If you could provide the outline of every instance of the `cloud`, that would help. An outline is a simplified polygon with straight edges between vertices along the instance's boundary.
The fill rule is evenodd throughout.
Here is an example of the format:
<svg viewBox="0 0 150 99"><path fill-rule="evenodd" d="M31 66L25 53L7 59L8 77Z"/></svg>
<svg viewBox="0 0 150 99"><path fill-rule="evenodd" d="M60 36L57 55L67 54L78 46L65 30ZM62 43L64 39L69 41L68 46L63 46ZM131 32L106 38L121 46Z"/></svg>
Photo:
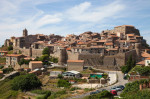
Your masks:
<svg viewBox="0 0 150 99"><path fill-rule="evenodd" d="M114 18L112 17L117 16L118 13L125 9L125 5L121 4L119 3L121 2L116 1L112 3L110 3L110 4L98 7L96 7L92 6L90 2L86 2L82 3L81 4L74 7L68 10L67 13L69 15L69 19L72 20L84 22L99 22L106 18L110 17Z"/></svg>
<svg viewBox="0 0 150 99"><path fill-rule="evenodd" d="M53 15L45 15L40 19L38 20L36 25L39 27L50 24L55 24L62 21L61 17L60 19L61 14L57 14Z"/></svg>

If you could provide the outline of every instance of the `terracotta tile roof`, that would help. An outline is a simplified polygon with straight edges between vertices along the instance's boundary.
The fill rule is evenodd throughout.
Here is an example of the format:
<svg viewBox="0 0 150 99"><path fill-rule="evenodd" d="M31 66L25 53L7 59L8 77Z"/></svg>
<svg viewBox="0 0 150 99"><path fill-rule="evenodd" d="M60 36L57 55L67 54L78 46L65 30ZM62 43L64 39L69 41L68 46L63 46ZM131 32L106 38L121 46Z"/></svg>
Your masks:
<svg viewBox="0 0 150 99"><path fill-rule="evenodd" d="M106 42L106 40L98 40L100 41L96 41L99 42Z"/></svg>
<svg viewBox="0 0 150 99"><path fill-rule="evenodd" d="M143 52L141 56L144 57L150 57L150 54L145 52Z"/></svg>
<svg viewBox="0 0 150 99"><path fill-rule="evenodd" d="M30 61L30 63L42 63L42 61Z"/></svg>
<svg viewBox="0 0 150 99"><path fill-rule="evenodd" d="M9 51L0 51L2 53L7 53Z"/></svg>
<svg viewBox="0 0 150 99"><path fill-rule="evenodd" d="M3 71L0 71L0 74L3 74Z"/></svg>
<svg viewBox="0 0 150 99"><path fill-rule="evenodd" d="M146 58L146 60L150 60L150 56L149 58Z"/></svg>
<svg viewBox="0 0 150 99"><path fill-rule="evenodd" d="M67 62L84 62L84 60L67 60Z"/></svg>
<svg viewBox="0 0 150 99"><path fill-rule="evenodd" d="M114 44L112 43L105 43L105 45L109 45L112 46Z"/></svg>
<svg viewBox="0 0 150 99"><path fill-rule="evenodd" d="M127 36L136 36L133 34L127 34Z"/></svg>
<svg viewBox="0 0 150 99"><path fill-rule="evenodd" d="M129 42L136 43L138 41L136 40L129 40Z"/></svg>
<svg viewBox="0 0 150 99"><path fill-rule="evenodd" d="M92 46L89 48L106 48L103 46Z"/></svg>
<svg viewBox="0 0 150 99"><path fill-rule="evenodd" d="M8 54L5 56L17 57L22 56L22 54Z"/></svg>
<svg viewBox="0 0 150 99"><path fill-rule="evenodd" d="M115 48L111 48L113 49L105 49L108 51L117 51L119 49Z"/></svg>
<svg viewBox="0 0 150 99"><path fill-rule="evenodd" d="M66 50L71 50L71 48L67 48Z"/></svg>
<svg viewBox="0 0 150 99"><path fill-rule="evenodd" d="M79 45L87 44L84 42L78 42L80 43L76 43Z"/></svg>
<svg viewBox="0 0 150 99"><path fill-rule="evenodd" d="M27 60L31 60L30 59L34 60L36 58L34 58L27 57L23 59Z"/></svg>
<svg viewBox="0 0 150 99"><path fill-rule="evenodd" d="M139 65L145 65L145 60L143 61L141 61L135 64Z"/></svg>

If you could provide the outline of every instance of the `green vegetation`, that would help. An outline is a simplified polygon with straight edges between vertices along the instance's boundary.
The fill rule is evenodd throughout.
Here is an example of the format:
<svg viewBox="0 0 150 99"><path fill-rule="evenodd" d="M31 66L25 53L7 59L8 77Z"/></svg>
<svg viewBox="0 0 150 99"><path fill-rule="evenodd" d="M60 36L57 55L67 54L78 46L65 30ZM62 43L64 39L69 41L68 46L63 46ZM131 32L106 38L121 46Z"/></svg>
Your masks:
<svg viewBox="0 0 150 99"><path fill-rule="evenodd" d="M73 87L69 90L72 91L74 91L82 88L74 87Z"/></svg>
<svg viewBox="0 0 150 99"><path fill-rule="evenodd" d="M136 66L128 73L134 73L132 72L138 73L143 76L149 76L150 74L150 67L148 66L143 67L141 66Z"/></svg>
<svg viewBox="0 0 150 99"><path fill-rule="evenodd" d="M63 75L61 74L59 74L58 77L59 79L63 79Z"/></svg>
<svg viewBox="0 0 150 99"><path fill-rule="evenodd" d="M49 57L50 51L48 47L47 47L43 49L42 54L44 55L48 55Z"/></svg>
<svg viewBox="0 0 150 99"><path fill-rule="evenodd" d="M125 99L149 99L150 97L150 90L144 90L140 91L139 89L139 85L142 84L148 84L150 80L144 79L143 79L139 81L135 81L131 83L126 84L126 86L123 92L122 94L121 92L121 97L123 97Z"/></svg>
<svg viewBox="0 0 150 99"><path fill-rule="evenodd" d="M57 86L59 87L63 87L68 88L72 85L67 81L69 80L65 80L61 79L57 82Z"/></svg>
<svg viewBox="0 0 150 99"><path fill-rule="evenodd" d="M4 67L5 66L0 66L0 69L3 69Z"/></svg>
<svg viewBox="0 0 150 99"><path fill-rule="evenodd" d="M105 73L101 76L105 79L109 76L107 75L109 74Z"/></svg>
<svg viewBox="0 0 150 99"><path fill-rule="evenodd" d="M128 60L126 65L121 67L121 71L124 73L128 73L134 66L135 68L135 62L136 64L135 59L134 61L131 55Z"/></svg>
<svg viewBox="0 0 150 99"><path fill-rule="evenodd" d="M10 72L14 71L14 69L10 67L8 68L3 69L3 73L10 73Z"/></svg>
<svg viewBox="0 0 150 99"><path fill-rule="evenodd" d="M12 88L14 90L20 90L25 91L30 90L36 88L38 88L42 85L39 79L33 74L28 74L26 75L22 75L18 76L13 79Z"/></svg>
<svg viewBox="0 0 150 99"><path fill-rule="evenodd" d="M106 91L103 91L97 94L91 95L83 99L112 99L113 97L113 96L110 92Z"/></svg>
<svg viewBox="0 0 150 99"><path fill-rule="evenodd" d="M18 93L21 93L18 91L11 90L11 86L12 80L8 79L3 80L5 81L0 81L0 99L16 99L18 95Z"/></svg>
<svg viewBox="0 0 150 99"><path fill-rule="evenodd" d="M86 92L94 90L93 88L85 88L84 91Z"/></svg>
<svg viewBox="0 0 150 99"><path fill-rule="evenodd" d="M54 63L58 63L58 58L57 58L50 56L50 61Z"/></svg>
<svg viewBox="0 0 150 99"><path fill-rule="evenodd" d="M6 58L4 58L0 57L0 63L6 63Z"/></svg>
<svg viewBox="0 0 150 99"><path fill-rule="evenodd" d="M24 64L30 65L29 64L29 62L33 60L31 59L29 60L21 59L18 63L20 66Z"/></svg>
<svg viewBox="0 0 150 99"><path fill-rule="evenodd" d="M8 52L9 51L13 50L13 46L11 44L8 48Z"/></svg>
<svg viewBox="0 0 150 99"><path fill-rule="evenodd" d="M8 50L8 54L13 54L13 50L9 51Z"/></svg>
<svg viewBox="0 0 150 99"><path fill-rule="evenodd" d="M60 97L63 95L67 94L66 91L67 90L63 90L59 91L55 93L54 93L49 97L47 98L50 99L55 99L59 97L59 99L62 99Z"/></svg>
<svg viewBox="0 0 150 99"><path fill-rule="evenodd" d="M46 99L51 95L51 91L43 90L33 90L30 92L41 95L39 96L37 96L36 99Z"/></svg>

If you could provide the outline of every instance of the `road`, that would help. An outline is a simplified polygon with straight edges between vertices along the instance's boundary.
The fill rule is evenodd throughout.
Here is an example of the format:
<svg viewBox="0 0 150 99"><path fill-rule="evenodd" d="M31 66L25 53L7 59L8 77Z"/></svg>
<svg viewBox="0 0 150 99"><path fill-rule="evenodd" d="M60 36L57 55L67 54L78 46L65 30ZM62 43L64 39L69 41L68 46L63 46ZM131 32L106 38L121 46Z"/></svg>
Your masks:
<svg viewBox="0 0 150 99"><path fill-rule="evenodd" d="M104 87L96 90L100 90L105 89L109 91L110 91L111 87L120 85L124 85L129 82L127 81L129 80L124 80L123 77L124 76L122 72L120 71L106 71L109 73L116 72L118 77L118 82L113 85L106 87ZM66 99L80 99L86 97L84 96L89 96L90 94L90 92L76 96L68 98ZM119 91L119 93L120 93L120 92Z"/></svg>

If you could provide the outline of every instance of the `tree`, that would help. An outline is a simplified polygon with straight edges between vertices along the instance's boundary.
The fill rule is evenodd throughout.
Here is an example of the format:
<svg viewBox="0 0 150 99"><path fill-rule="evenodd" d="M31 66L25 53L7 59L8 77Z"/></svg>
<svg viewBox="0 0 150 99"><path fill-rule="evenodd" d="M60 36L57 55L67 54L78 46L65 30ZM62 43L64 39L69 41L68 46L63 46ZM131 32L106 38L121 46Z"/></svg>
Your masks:
<svg viewBox="0 0 150 99"><path fill-rule="evenodd" d="M31 60L32 62L32 59L29 60L21 59L18 63L20 66L24 64L27 64L28 65Z"/></svg>
<svg viewBox="0 0 150 99"><path fill-rule="evenodd" d="M45 48L44 48L42 53L43 55L47 54L49 57L50 51L48 47L47 47Z"/></svg>
<svg viewBox="0 0 150 99"><path fill-rule="evenodd" d="M63 77L62 73L61 75L60 73L58 76L59 79L62 79Z"/></svg>
<svg viewBox="0 0 150 99"><path fill-rule="evenodd" d="M121 67L121 69L123 73L127 73L133 68L134 68L136 63L135 60L134 61L131 54L128 60L126 65Z"/></svg>
<svg viewBox="0 0 150 99"><path fill-rule="evenodd" d="M71 86L71 84L66 80L60 79L57 84L58 87L63 87L67 88Z"/></svg>
<svg viewBox="0 0 150 99"><path fill-rule="evenodd" d="M28 74L26 75L21 75L14 78L12 84L12 89L14 90L18 90L27 91L32 89L39 88L42 84L38 78L33 74Z"/></svg>
<svg viewBox="0 0 150 99"><path fill-rule="evenodd" d="M13 46L11 44L8 48L8 52L9 51L13 50Z"/></svg>

